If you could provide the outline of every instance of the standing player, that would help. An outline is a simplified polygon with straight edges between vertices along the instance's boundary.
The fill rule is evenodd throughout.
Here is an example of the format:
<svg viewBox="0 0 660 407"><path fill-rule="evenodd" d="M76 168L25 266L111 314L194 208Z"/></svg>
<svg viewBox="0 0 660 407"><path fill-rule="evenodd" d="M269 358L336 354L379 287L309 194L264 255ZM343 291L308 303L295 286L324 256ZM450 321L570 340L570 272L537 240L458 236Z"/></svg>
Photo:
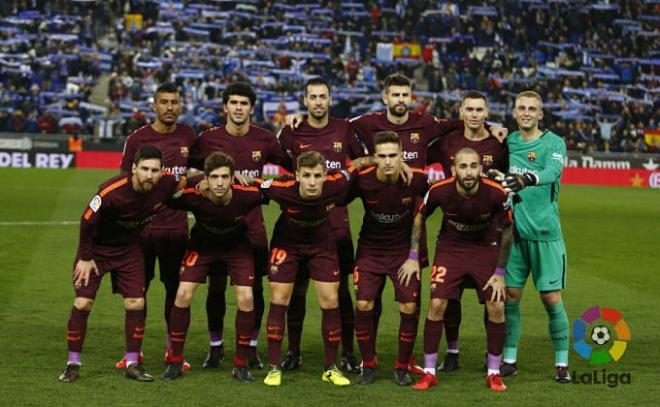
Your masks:
<svg viewBox="0 0 660 407"><path fill-rule="evenodd" d="M189 154L196 137L193 129L188 126L177 123L181 110L181 97L174 83L164 83L157 88L152 108L156 115L154 123L140 127L129 135L126 142L121 163L121 172L130 172L135 155L139 148L145 145L153 145L163 153L163 169L173 174L177 179L186 174ZM169 320L169 315L173 306L179 282L179 268L188 238L187 212L176 210L163 206L155 218L144 230L140 242L144 254L145 272L145 297L151 281L155 276L155 263L158 258L161 282L164 284L166 293L164 315L166 324ZM166 363L171 352L172 344L168 335L167 344ZM127 360L123 359L116 364L116 368L125 368Z"/></svg>
<svg viewBox="0 0 660 407"><path fill-rule="evenodd" d="M415 278L404 281L398 273L402 264L408 259L410 250L410 237L417 199L425 193L428 185L427 178L422 169L412 169L413 177L410 186L402 181L402 152L399 136L391 131L378 132L373 140L375 151L374 158L377 164L360 171L353 181L349 200L360 196L365 212L359 238L354 277L356 292L356 334L362 355L362 371L357 380L359 384L373 384L376 365L375 350L374 304L379 290L388 276L392 279L400 312L399 343L398 359L395 366L395 382L404 387L413 383L408 370L417 332L418 318L416 314L417 300L420 294L420 281Z"/></svg>
<svg viewBox="0 0 660 407"><path fill-rule="evenodd" d="M443 212L442 226L438 236L431 278L431 299L424 330L425 373L413 387L419 390L424 390L436 384L436 364L438 347L442 331L444 315L448 299L459 299L462 281L470 277L474 280L481 300L486 302L489 319L487 325L488 361L488 374L486 382L490 389L496 391L506 391L499 370L505 333L504 312L504 266L507 260L512 240L507 194L499 184L479 175L483 172L478 152L470 148L463 148L456 153L452 170L455 175L432 186L421 205L413 227L411 250L414 254L418 246L420 231L426 218L439 206ZM412 255L403 267L403 274L420 274L417 262Z"/></svg>
<svg viewBox="0 0 660 407"><path fill-rule="evenodd" d="M353 159L364 155L364 150L354 135L348 121L329 116L329 108L332 101L329 84L323 78L315 77L305 84L304 104L310 113L295 130L285 125L277 137L294 164L300 154L307 151L317 151L326 158L325 164L326 170L334 171L346 168L346 163L349 158ZM329 216L330 224L337 248L341 277L339 287L339 305L342 324L342 344L343 352L340 365L345 370L356 373L360 371L359 363L353 353L354 313L349 287L348 277L352 271L354 251L347 210L345 206L333 208ZM297 369L302 363L300 348L306 305L306 294L309 283L309 274L301 271L298 275L287 314L288 342L288 352L282 364L282 370L289 371Z"/></svg>
<svg viewBox="0 0 660 407"><path fill-rule="evenodd" d="M438 162L442 165L447 178L451 175L450 169L456 154L460 149L468 147L474 149L479 154L484 172L486 173L491 169L496 169L505 173L508 169L508 146L489 134L485 126L489 111L486 96L477 91L468 91L463 98L460 110L465 126L464 130L451 132L429 146L428 158L429 164ZM438 370L445 372L451 372L459 368L459 328L461 320L461 301L459 300L449 299L444 317L444 325L447 344L447 352L443 361ZM462 288L476 288L472 280L468 278ZM487 325L488 317L488 311L484 308L484 321Z"/></svg>
<svg viewBox="0 0 660 407"><path fill-rule="evenodd" d="M67 367L59 377L61 382L72 382L78 379L81 362L81 354L87 326L87 321L103 276L111 273L113 292L123 295L125 311L126 365L124 372L126 377L140 381L153 381L152 376L146 373L139 360L145 325L144 296L145 287L144 260L139 244L140 234L147 223L153 219L164 202L180 188L179 183L185 183L185 177L178 182L174 176L161 174L162 158L161 152L153 146L144 146L136 152L131 173L114 177L102 184L82 216L80 228L80 239L73 272L73 280L76 296L68 321L67 338L69 353Z"/></svg>
<svg viewBox="0 0 660 407"><path fill-rule="evenodd" d="M286 162L286 154L281 148L272 132L250 124L250 117L254 110L257 95L248 83L238 82L229 85L223 92L224 111L227 117L227 123L223 126L213 128L201 133L191 154L191 164L201 169L205 158L214 151L223 151L234 159L237 179L256 178L261 176L263 167L267 162L278 164ZM268 255L268 245L261 207L256 207L245 218L248 227L250 240L252 244L256 271L254 285L255 329L251 340L250 367L262 369L263 366L256 352L257 340L264 308L262 277L266 274ZM220 275L209 278L208 296L206 305L211 346L204 364L204 368L215 368L224 357L223 336L223 320L226 307L224 294L226 287L226 276Z"/></svg>
<svg viewBox="0 0 660 407"><path fill-rule="evenodd" d="M171 335L174 348L166 371L160 377L165 380L173 380L181 376L183 360L183 350L190 321L190 307L194 293L198 285L206 281L206 277L212 273L226 271L231 277L232 285L236 288L237 307L235 323L236 331L236 353L234 364L233 376L241 381L255 381L247 367L247 359L254 326L254 313L252 287L255 279L253 256L244 217L255 207L261 204L261 195L258 188L232 185L234 174L234 162L229 156L221 152L215 152L208 156L204 163L205 178L209 187L202 192L193 187L185 189L180 197L169 201L168 205L178 209L192 211L197 221L192 229L190 245L181 264L181 280L170 319ZM225 266L218 270L219 265Z"/></svg>
<svg viewBox="0 0 660 407"><path fill-rule="evenodd" d="M278 202L282 211L275 226L272 237L269 276L271 296L267 330L270 370L264 382L267 386L279 386L281 382L281 345L284 334L285 315L293 290L293 285L302 264L306 264L310 277L314 281L322 313L322 335L324 343L325 364L322 380L338 386L350 385L349 381L335 365L342 331L338 303L338 291L340 275L336 246L328 219L329 213L337 202L341 200L348 184L348 173L342 170L334 175L327 175L324 157L319 152L309 151L299 155L296 165L295 180L288 177L261 182L261 189L268 197Z"/></svg>
<svg viewBox="0 0 660 407"><path fill-rule="evenodd" d="M508 138L510 168L503 185L508 189L518 194L522 201L513 206L516 237L507 266L505 280L507 288L506 314L507 330L502 371L504 376L517 374L517 350L521 331L520 302L526 281L531 271L534 284L540 295L549 319L549 330L555 351L556 381L560 383L569 383L571 379L568 371L569 327L567 316L562 303L561 290L565 287L566 273L566 252L559 219L558 198L560 180L566 155L566 145L559 136L549 131L539 129L539 121L543 118L542 98L535 92L527 91L519 94L516 99L513 114L519 129Z"/></svg>

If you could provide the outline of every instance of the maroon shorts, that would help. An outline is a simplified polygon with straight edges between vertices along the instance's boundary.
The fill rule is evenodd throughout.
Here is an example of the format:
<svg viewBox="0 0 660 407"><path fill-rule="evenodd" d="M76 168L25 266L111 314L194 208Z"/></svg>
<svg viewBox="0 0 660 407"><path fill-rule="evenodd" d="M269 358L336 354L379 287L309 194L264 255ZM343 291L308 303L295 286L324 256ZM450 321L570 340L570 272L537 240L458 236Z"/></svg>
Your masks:
<svg viewBox="0 0 660 407"><path fill-rule="evenodd" d="M334 207L329 214L329 221L337 249L338 259L341 275L348 275L353 272L354 260L354 249L349 220L348 211L347 207Z"/></svg>
<svg viewBox="0 0 660 407"><path fill-rule="evenodd" d="M495 271L499 254L498 251L478 251L454 252L441 249L436 251L435 258L433 264L431 278L431 298L452 299L460 299L461 295L463 282L468 279L472 279L476 285L476 290L480 301L490 300L492 293L492 287L486 290L482 290Z"/></svg>
<svg viewBox="0 0 660 407"><path fill-rule="evenodd" d="M268 258L269 254L268 245L268 241L263 217L262 208L259 206L253 209L246 215L245 220L248 230L248 235L252 246L254 266L255 268L256 276L260 278L267 274Z"/></svg>
<svg viewBox="0 0 660 407"><path fill-rule="evenodd" d="M384 254L380 255L370 254L365 255L359 254L357 258L353 276L356 294L356 300L368 301L375 300L379 293L380 288L384 283L388 276L394 284L395 296L396 301L400 303L409 303L416 302L421 290L421 282L414 275L407 286L401 284L398 279L397 274L400 267L408 258L408 252L405 253L393 255Z"/></svg>
<svg viewBox="0 0 660 407"><path fill-rule="evenodd" d="M279 283L294 283L298 272L303 268L308 271L309 276L312 280L324 282L338 282L340 279L340 272L337 257L337 251L333 242L331 242L303 248L272 245L271 254L269 260L269 281Z"/></svg>
<svg viewBox="0 0 660 407"><path fill-rule="evenodd" d="M76 297L95 299L103 277L106 273L110 273L111 277L113 293L121 294L123 298L144 298L145 286L144 261L141 249L137 246L127 246L120 248L94 248L93 255L99 274L92 272L87 286L82 286L78 288L74 287ZM79 259L79 255L77 255L73 265L73 271Z"/></svg>
<svg viewBox="0 0 660 407"><path fill-rule="evenodd" d="M232 284L236 286L253 286L255 278L254 263L251 245L247 241L243 243L240 242L229 247L219 247L212 250L206 249L197 251L193 248L187 250L181 262L180 273L180 281L185 282L202 283L206 282L207 276L218 274L226 273L230 276Z"/></svg>
<svg viewBox="0 0 660 407"><path fill-rule="evenodd" d="M158 258L160 274L160 280L163 282L174 282L178 283L179 275L179 269L183 255L187 247L188 233L188 229L167 229L147 228L142 233L140 242L144 255L144 260L145 278L147 283L151 281L155 276L155 263Z"/></svg>

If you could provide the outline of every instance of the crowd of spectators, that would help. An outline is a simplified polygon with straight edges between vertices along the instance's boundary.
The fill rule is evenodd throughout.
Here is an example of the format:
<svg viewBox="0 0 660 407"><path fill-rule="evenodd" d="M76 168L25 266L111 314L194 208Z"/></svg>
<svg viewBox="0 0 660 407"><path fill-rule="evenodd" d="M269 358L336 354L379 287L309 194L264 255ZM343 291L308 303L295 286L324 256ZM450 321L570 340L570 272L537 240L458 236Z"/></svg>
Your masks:
<svg viewBox="0 0 660 407"><path fill-rule="evenodd" d="M545 126L566 138L569 149L642 152L654 150L644 142L644 132L658 125L660 6L657 1L612 0L604 3L583 0L429 1L424 0L324 1L310 2L258 0L228 1L40 1L2 1L0 18L0 130L23 132L85 132L120 143L128 132L150 120L149 98L159 83L171 79L181 86L186 110L182 119L200 131L223 122L221 93L227 83L240 79L251 82L258 91L260 103L255 110L255 120L264 126L279 127L284 112L296 111L305 79L319 75L329 80L333 87L333 114L342 118L384 108L380 100L381 81L389 74L398 71L414 79L416 94L415 109L444 117L457 117L462 92L473 88L488 93L492 119L515 129L510 113L516 92L533 88L544 97ZM91 103L92 91L106 77L102 103Z"/></svg>

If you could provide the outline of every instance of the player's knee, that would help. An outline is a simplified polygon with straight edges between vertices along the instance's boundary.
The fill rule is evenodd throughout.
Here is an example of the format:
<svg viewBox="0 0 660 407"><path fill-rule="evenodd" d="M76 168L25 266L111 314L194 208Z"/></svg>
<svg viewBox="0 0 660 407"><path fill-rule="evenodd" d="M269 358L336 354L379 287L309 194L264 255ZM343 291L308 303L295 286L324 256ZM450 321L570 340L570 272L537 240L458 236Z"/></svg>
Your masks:
<svg viewBox="0 0 660 407"><path fill-rule="evenodd" d="M271 291L270 300L273 304L282 305L287 305L288 307L291 298L292 290L288 290L283 288L278 287L276 288L271 285Z"/></svg>
<svg viewBox="0 0 660 407"><path fill-rule="evenodd" d="M400 303L399 306L400 312L406 314L414 314L416 310L416 305L415 301L410 303Z"/></svg>
<svg viewBox="0 0 660 407"><path fill-rule="evenodd" d="M444 319L444 315L447 305L447 300L443 299L433 298L430 303L429 307L429 311L428 315L430 320L436 321Z"/></svg>
<svg viewBox="0 0 660 407"><path fill-rule="evenodd" d="M356 303L356 307L358 311L369 311L373 309L375 304L376 303L372 300L368 301L362 300L358 300Z"/></svg>
<svg viewBox="0 0 660 407"><path fill-rule="evenodd" d="M487 301L486 304L488 315L489 320L496 323L500 323L504 322L505 317L504 302L500 301L495 302Z"/></svg>
<svg viewBox="0 0 660 407"><path fill-rule="evenodd" d="M91 299L82 297L76 297L73 304L75 308L81 311L89 311L91 310L95 300Z"/></svg>
<svg viewBox="0 0 660 407"><path fill-rule="evenodd" d="M145 303L144 298L124 298L124 306L126 310L135 311L144 309L144 307Z"/></svg>
<svg viewBox="0 0 660 407"><path fill-rule="evenodd" d="M237 304L238 308L242 311L251 311L254 307L254 298L250 287L241 287L241 289L237 289Z"/></svg>
<svg viewBox="0 0 660 407"><path fill-rule="evenodd" d="M543 301L544 305L549 306L553 306L561 302L561 292L559 291L546 291L540 293L542 301Z"/></svg>

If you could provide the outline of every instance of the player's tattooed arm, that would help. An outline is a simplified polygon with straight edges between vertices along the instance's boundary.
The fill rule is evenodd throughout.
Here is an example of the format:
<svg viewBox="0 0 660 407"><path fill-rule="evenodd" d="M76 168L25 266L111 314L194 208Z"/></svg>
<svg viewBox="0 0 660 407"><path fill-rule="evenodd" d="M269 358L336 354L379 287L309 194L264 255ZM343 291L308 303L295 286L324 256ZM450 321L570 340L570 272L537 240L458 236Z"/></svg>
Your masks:
<svg viewBox="0 0 660 407"><path fill-rule="evenodd" d="M419 243L424 222L424 217L421 213L417 213L414 220L412 230L409 257L403 264L398 271L397 275L399 282L407 286L408 286L413 274L419 280L421 280L419 262Z"/></svg>
<svg viewBox="0 0 660 407"><path fill-rule="evenodd" d="M365 156L363 157L357 158L351 161L350 165L351 167L355 167L358 171L363 169L367 167L377 165L377 163L374 157L372 156Z"/></svg>

